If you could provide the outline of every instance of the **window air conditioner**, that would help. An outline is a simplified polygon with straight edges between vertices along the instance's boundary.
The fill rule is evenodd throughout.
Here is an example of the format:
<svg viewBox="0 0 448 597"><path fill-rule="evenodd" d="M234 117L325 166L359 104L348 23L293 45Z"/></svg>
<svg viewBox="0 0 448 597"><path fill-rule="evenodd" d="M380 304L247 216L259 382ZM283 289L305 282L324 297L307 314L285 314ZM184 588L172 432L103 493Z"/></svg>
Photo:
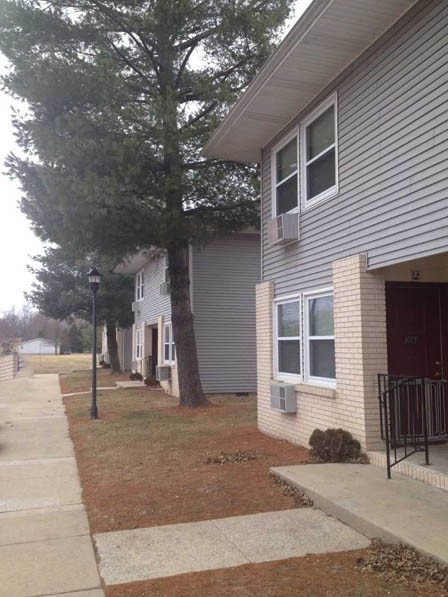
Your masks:
<svg viewBox="0 0 448 597"><path fill-rule="evenodd" d="M285 244L299 240L299 217L297 213L285 213L287 214L282 214L275 218L271 219L268 225L268 238L270 244Z"/></svg>
<svg viewBox="0 0 448 597"><path fill-rule="evenodd" d="M271 408L278 410L283 413L297 413L297 404L295 388L293 384L273 383L271 385Z"/></svg>
<svg viewBox="0 0 448 597"><path fill-rule="evenodd" d="M156 380L159 381L170 381L171 379L171 367L169 366L156 366Z"/></svg>
<svg viewBox="0 0 448 597"><path fill-rule="evenodd" d="M162 282L160 285L160 294L164 296L169 295L170 293L170 285L169 281L167 282Z"/></svg>
<svg viewBox="0 0 448 597"><path fill-rule="evenodd" d="M136 300L135 302L134 300L131 304L131 308L132 312L135 312L137 308Z"/></svg>

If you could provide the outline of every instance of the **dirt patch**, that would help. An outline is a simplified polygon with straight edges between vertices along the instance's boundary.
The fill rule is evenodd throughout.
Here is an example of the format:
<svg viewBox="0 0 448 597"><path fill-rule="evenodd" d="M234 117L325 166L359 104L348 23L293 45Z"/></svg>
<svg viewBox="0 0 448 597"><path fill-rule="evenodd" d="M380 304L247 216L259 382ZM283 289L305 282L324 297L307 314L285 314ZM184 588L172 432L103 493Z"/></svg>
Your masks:
<svg viewBox="0 0 448 597"><path fill-rule="evenodd" d="M358 552L306 556L301 558L293 558L286 560L183 575L162 579L119 585L107 588L107 597L187 597L195 595L211 597L400 597L428 597L443 596L441 592L431 588L418 590L389 581L374 573L362 574L355 569L355 561L364 554L364 551Z"/></svg>
<svg viewBox="0 0 448 597"><path fill-rule="evenodd" d="M307 459L308 450L267 436L257 430L255 399L228 399L226 403L195 409L182 409L177 406L177 399L145 389L98 392L99 421L89 421L89 398L84 396L64 399L74 442L92 532L101 532L193 521L293 508L295 504L293 496L285 494L269 475L269 467L299 463ZM257 454L257 459L219 466L208 465L206 460L222 453L227 455L244 454Z"/></svg>

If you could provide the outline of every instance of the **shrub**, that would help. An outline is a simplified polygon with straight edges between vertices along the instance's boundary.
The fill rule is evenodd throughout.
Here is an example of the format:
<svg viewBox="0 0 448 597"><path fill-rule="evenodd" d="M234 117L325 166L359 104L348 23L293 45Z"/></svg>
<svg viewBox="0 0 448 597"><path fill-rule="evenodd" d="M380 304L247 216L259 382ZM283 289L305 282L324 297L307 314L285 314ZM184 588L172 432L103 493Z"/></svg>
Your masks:
<svg viewBox="0 0 448 597"><path fill-rule="evenodd" d="M368 459L365 453L362 452L360 444L349 432L342 429L327 429L325 432L319 429L315 429L312 434L309 441L311 448L310 454L319 462L350 462L367 463Z"/></svg>
<svg viewBox="0 0 448 597"><path fill-rule="evenodd" d="M143 381L144 381L145 385L149 387L159 385L159 383L154 376L148 376L146 377L145 377Z"/></svg>
<svg viewBox="0 0 448 597"><path fill-rule="evenodd" d="M136 372L131 372L129 376L130 380L135 381L143 381L143 377L140 373Z"/></svg>

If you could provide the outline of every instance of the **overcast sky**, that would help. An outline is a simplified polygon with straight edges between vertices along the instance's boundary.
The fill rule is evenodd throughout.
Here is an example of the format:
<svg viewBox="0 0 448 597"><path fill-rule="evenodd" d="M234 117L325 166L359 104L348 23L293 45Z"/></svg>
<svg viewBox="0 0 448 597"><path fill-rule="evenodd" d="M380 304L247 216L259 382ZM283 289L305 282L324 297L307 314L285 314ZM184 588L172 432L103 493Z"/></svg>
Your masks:
<svg viewBox="0 0 448 597"><path fill-rule="evenodd" d="M13 308L20 309L25 303L24 292L30 289L33 279L26 266L32 263L31 256L38 254L42 249L42 245L31 231L27 220L17 207L20 197L20 191L17 184L9 179L5 173L4 160L9 153L15 150L15 143L11 123L11 99L0 91L0 273L2 282L0 288L0 313ZM289 25L293 25L297 18L308 6L312 0L297 0L296 13ZM0 70L4 69L5 63L0 54Z"/></svg>

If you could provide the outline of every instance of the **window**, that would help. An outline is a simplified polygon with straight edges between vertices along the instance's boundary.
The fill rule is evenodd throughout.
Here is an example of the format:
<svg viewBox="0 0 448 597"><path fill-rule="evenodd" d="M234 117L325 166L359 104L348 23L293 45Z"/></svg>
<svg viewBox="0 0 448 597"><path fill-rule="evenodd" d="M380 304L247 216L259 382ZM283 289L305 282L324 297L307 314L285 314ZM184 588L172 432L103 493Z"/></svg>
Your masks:
<svg viewBox="0 0 448 597"><path fill-rule="evenodd" d="M169 324L164 324L163 329L163 363L173 363L175 360L175 348L171 323L167 323Z"/></svg>
<svg viewBox="0 0 448 597"><path fill-rule="evenodd" d="M142 330L141 329L137 330L136 329L135 351L135 355L137 360L143 358L143 351L142 334Z"/></svg>
<svg viewBox="0 0 448 597"><path fill-rule="evenodd" d="M276 370L280 379L288 380L299 377L301 373L301 352L300 307L300 300L296 299L281 301L276 304L275 319L276 341Z"/></svg>
<svg viewBox="0 0 448 597"><path fill-rule="evenodd" d="M333 96L305 121L302 126L302 195L303 199L302 203L304 207L311 205L321 200L333 195L337 192L337 154L336 131L336 100Z"/></svg>
<svg viewBox="0 0 448 597"><path fill-rule="evenodd" d="M144 272L143 270L136 274L135 291L136 300L142 300L144 297Z"/></svg>
<svg viewBox="0 0 448 597"><path fill-rule="evenodd" d="M298 149L297 137L295 134L292 139L281 147L278 151L273 151L273 161L272 165L273 171L274 207L274 215L278 215L289 212L298 208L298 171L297 167L298 161L297 157Z"/></svg>
<svg viewBox="0 0 448 597"><path fill-rule="evenodd" d="M335 352L334 329L333 302L333 296L329 294L317 294L306 296L306 313L307 343L305 348L307 368L307 378L311 380L318 380L327 381L335 379Z"/></svg>

